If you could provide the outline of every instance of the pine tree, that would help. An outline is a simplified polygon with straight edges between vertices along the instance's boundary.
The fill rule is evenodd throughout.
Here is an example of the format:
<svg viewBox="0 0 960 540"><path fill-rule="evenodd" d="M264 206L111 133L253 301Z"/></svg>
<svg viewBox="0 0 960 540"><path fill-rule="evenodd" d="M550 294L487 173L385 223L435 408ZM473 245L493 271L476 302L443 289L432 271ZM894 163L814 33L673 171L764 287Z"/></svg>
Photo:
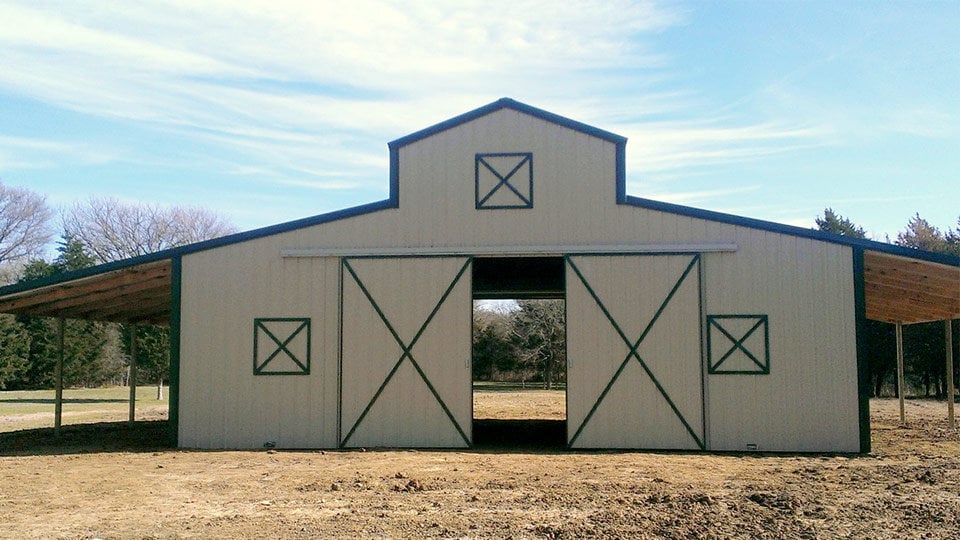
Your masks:
<svg viewBox="0 0 960 540"><path fill-rule="evenodd" d="M918 212L909 221L905 230L898 234L896 242L898 245L935 252L943 253L947 251L947 241L941 231L926 220L920 217Z"/></svg>
<svg viewBox="0 0 960 540"><path fill-rule="evenodd" d="M836 234L857 238L866 238L866 232L862 227L858 226L848 219L838 214L832 208L825 208L823 217L817 217L815 220L819 230Z"/></svg>
<svg viewBox="0 0 960 540"><path fill-rule="evenodd" d="M65 324L64 381L65 386L98 386L114 375L103 363L104 351L109 341L108 324L90 321L70 320ZM50 388L54 383L54 369L59 353L58 325L54 319L28 316L19 316L16 321L26 338L27 361L24 369L20 371L17 379L8 381L8 386L19 388ZM29 280L52 276L89 267L95 263L95 259L89 255L80 240L70 235L64 235L57 248L59 254L53 262L34 260L26 265L21 280Z"/></svg>
<svg viewBox="0 0 960 540"><path fill-rule="evenodd" d="M0 314L0 390L5 389L8 382L15 381L21 378L28 368L28 337L22 326L17 323L12 315Z"/></svg>

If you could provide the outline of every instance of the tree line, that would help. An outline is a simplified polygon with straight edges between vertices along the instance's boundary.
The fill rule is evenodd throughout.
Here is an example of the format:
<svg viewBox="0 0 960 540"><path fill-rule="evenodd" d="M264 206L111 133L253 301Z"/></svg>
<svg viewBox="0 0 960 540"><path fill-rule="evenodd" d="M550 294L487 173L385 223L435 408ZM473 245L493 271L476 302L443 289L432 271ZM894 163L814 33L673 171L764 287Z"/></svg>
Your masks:
<svg viewBox="0 0 960 540"><path fill-rule="evenodd" d="M235 232L236 227L219 215L201 208L130 203L107 197L93 197L55 211L43 195L29 189L6 186L0 181L0 279L7 284L42 278L208 239ZM157 383L161 389L169 367L169 331L165 328L67 319L64 331L64 385L71 387ZM0 314L0 390L52 388L59 346L57 321L50 318ZM131 332L137 332L137 381L129 381ZM59 235L51 252L51 241Z"/></svg>
<svg viewBox="0 0 960 540"><path fill-rule="evenodd" d="M566 383L565 308L563 300L519 300L515 308L474 309L473 356L473 381L513 382L538 384L547 390Z"/></svg>

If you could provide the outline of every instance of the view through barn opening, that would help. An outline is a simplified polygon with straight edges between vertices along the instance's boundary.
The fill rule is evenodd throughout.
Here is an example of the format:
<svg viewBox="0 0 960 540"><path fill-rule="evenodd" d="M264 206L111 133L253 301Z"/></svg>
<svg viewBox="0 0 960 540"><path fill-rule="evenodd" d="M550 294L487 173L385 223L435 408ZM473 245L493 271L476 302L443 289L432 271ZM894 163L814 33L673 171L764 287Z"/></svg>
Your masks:
<svg viewBox="0 0 960 540"><path fill-rule="evenodd" d="M566 446L566 330L564 288L564 263L562 257L486 257L473 259L473 342L472 365L473 395L473 445L543 447Z"/></svg>

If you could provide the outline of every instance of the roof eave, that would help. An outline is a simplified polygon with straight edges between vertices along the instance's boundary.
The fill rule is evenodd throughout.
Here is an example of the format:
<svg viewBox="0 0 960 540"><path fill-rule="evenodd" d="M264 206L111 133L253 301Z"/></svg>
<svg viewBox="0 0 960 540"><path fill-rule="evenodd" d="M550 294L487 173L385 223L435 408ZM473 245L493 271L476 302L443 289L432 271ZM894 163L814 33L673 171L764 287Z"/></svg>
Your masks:
<svg viewBox="0 0 960 540"><path fill-rule="evenodd" d="M510 98L505 97L496 101L402 137L388 143L388 147L393 150L406 146L503 109L508 109L520 112L546 121L554 124L617 144L624 144L627 139L620 135L517 101Z"/></svg>
<svg viewBox="0 0 960 540"><path fill-rule="evenodd" d="M625 195L620 199L622 204L712 221L806 238L849 246L866 250L874 251L951 266L960 267L960 257L871 240L855 238L822 231L714 211L702 209L633 196Z"/></svg>
<svg viewBox="0 0 960 540"><path fill-rule="evenodd" d="M388 199L256 229L233 234L139 256L45 277L0 287L0 297L54 285L166 259L172 259L189 254L265 237L330 222L372 213L396 207L394 197Z"/></svg>

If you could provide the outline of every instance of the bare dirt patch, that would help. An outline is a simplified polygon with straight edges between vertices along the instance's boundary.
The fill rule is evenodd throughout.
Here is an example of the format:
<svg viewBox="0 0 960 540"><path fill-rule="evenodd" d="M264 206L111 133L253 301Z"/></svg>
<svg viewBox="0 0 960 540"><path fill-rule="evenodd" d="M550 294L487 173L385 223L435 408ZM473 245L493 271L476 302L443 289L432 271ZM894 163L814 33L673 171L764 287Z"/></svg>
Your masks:
<svg viewBox="0 0 960 540"><path fill-rule="evenodd" d="M143 422L132 430L121 423L106 445L77 427L64 446L51 445L42 431L0 434L0 535L7 537L128 538L218 537L349 538L365 537L570 538L594 537L649 538L955 538L960 522L960 435L946 429L944 403L909 402L907 427L898 427L895 400L872 401L874 452L869 456L726 455L685 453L442 451L186 451L155 448L162 439L163 423ZM11 450L11 438L20 436L20 448Z"/></svg>

